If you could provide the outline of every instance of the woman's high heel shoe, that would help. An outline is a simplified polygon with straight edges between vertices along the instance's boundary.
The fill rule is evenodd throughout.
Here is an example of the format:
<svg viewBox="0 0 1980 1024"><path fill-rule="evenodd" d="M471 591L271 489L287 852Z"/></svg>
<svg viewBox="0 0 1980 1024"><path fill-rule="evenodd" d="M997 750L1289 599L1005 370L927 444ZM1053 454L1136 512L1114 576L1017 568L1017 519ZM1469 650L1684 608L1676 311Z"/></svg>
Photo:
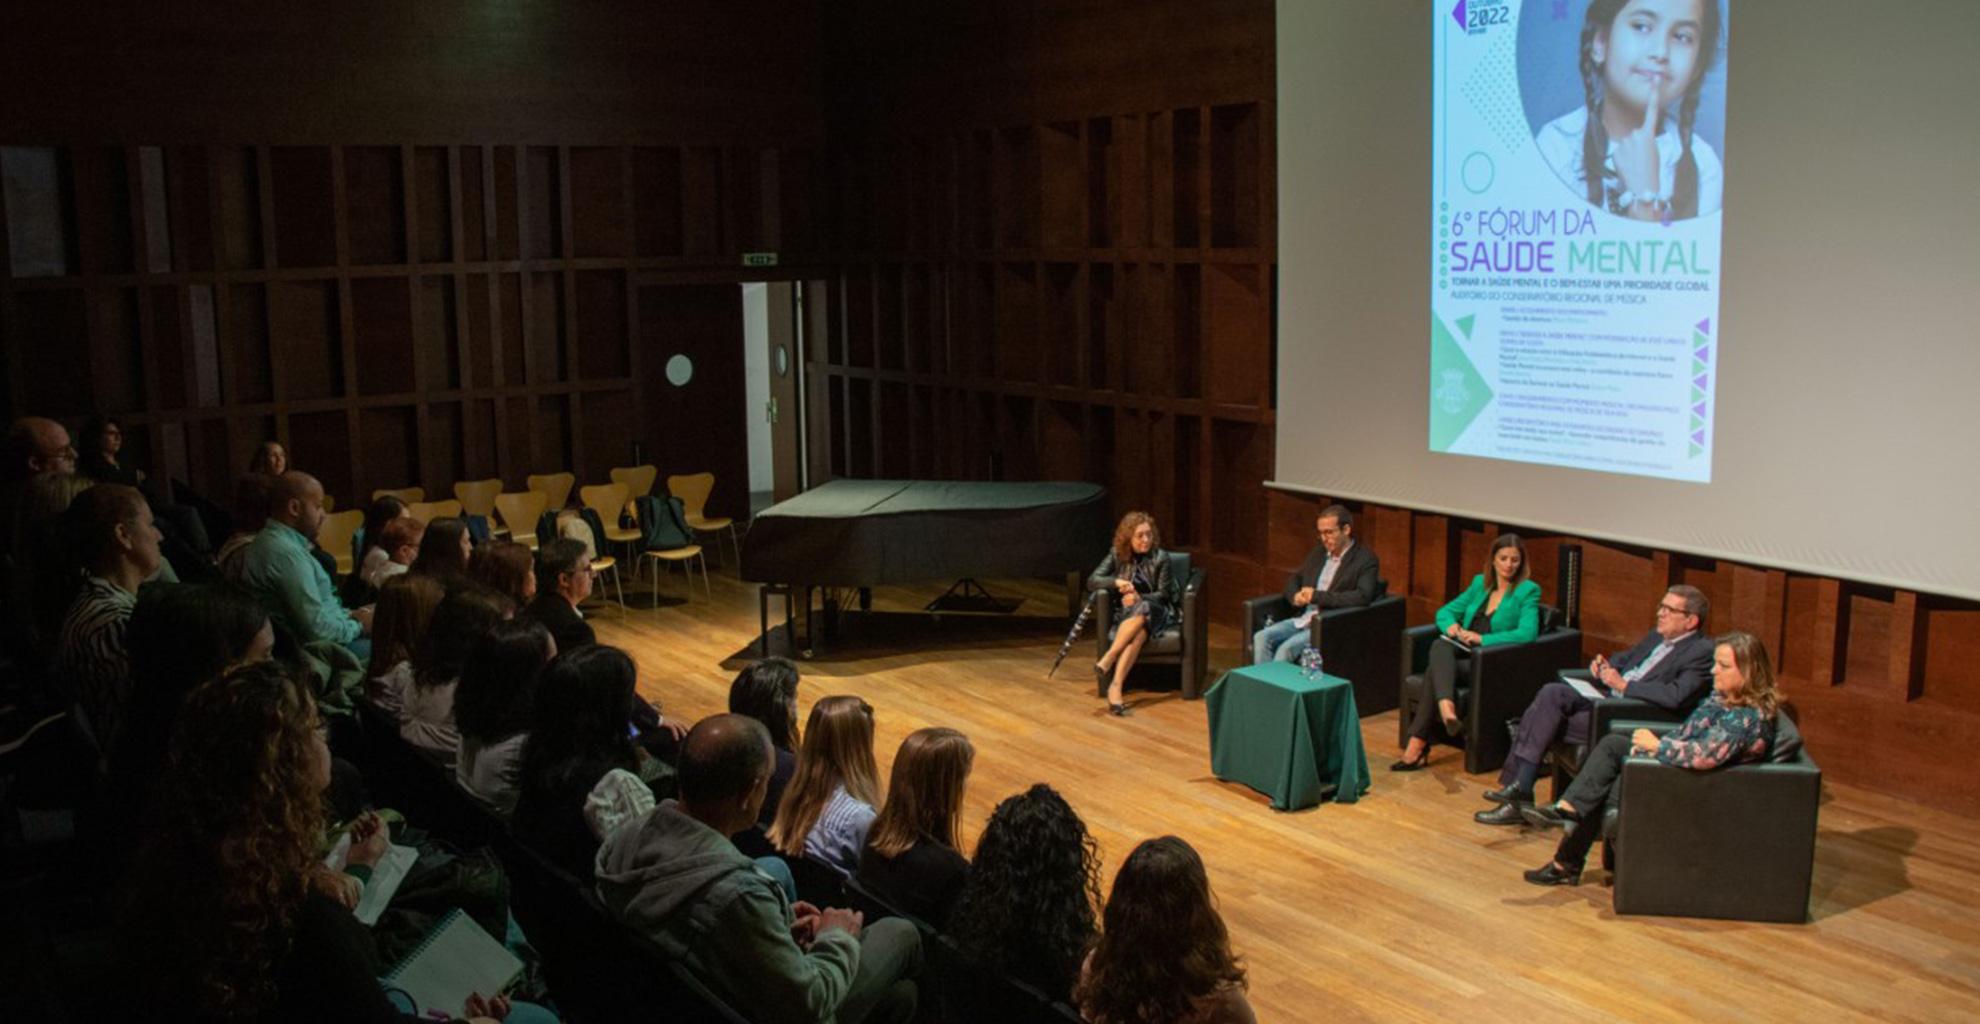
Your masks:
<svg viewBox="0 0 1980 1024"><path fill-rule="evenodd" d="M1395 761L1389 767L1390 772L1411 772L1423 770L1428 767L1429 756L1427 749L1418 759L1411 761L1406 758Z"/></svg>
<svg viewBox="0 0 1980 1024"><path fill-rule="evenodd" d="M1110 714L1116 717L1126 717L1129 713L1129 708L1127 704L1109 702L1108 706Z"/></svg>

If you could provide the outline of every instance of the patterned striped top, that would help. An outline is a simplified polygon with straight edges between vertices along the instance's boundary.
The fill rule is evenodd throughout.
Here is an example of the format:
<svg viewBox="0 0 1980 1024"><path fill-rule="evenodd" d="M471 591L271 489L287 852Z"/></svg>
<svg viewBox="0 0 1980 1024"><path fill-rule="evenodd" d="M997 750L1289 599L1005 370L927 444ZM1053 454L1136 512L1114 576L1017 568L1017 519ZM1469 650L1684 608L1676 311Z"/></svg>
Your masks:
<svg viewBox="0 0 1980 1024"><path fill-rule="evenodd" d="M137 598L101 577L89 576L68 612L60 630L54 666L57 677L83 710L101 750L110 749L132 688L124 635Z"/></svg>

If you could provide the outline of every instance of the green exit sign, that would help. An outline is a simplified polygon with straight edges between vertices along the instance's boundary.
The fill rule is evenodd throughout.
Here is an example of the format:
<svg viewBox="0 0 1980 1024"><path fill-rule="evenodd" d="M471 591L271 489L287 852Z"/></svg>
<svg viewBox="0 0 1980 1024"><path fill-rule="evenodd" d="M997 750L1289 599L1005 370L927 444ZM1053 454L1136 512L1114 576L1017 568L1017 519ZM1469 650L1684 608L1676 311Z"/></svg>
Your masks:
<svg viewBox="0 0 1980 1024"><path fill-rule="evenodd" d="M773 267L778 265L778 254L774 252L749 252L742 255L742 264L746 267Z"/></svg>

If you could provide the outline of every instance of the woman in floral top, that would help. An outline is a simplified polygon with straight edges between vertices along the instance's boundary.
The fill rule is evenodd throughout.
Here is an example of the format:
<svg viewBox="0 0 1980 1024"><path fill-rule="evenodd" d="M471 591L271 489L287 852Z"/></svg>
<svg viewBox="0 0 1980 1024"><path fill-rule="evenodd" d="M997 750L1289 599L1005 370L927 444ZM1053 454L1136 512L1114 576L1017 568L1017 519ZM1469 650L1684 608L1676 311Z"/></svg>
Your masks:
<svg viewBox="0 0 1980 1024"><path fill-rule="evenodd" d="M1577 884L1588 852L1599 832L1602 816L1627 756L1648 755L1667 765L1698 772L1766 757L1772 746L1780 698L1768 654L1759 639L1745 632L1731 632L1717 641L1713 666L1713 693L1678 728L1661 738L1648 729L1603 737L1590 754L1581 773L1556 805L1526 808L1526 819L1536 827L1566 827L1568 831L1548 865L1525 873L1526 880L1537 885Z"/></svg>

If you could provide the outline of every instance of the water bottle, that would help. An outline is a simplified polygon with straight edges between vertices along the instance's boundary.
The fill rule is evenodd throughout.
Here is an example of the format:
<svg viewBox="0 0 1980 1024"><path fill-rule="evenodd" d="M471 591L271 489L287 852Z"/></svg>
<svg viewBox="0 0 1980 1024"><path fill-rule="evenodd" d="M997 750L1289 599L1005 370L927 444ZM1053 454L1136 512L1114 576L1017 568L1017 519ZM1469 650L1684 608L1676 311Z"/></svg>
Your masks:
<svg viewBox="0 0 1980 1024"><path fill-rule="evenodd" d="M1301 651L1299 662L1302 673L1308 680L1318 680L1322 675L1322 654L1318 647L1309 646Z"/></svg>

